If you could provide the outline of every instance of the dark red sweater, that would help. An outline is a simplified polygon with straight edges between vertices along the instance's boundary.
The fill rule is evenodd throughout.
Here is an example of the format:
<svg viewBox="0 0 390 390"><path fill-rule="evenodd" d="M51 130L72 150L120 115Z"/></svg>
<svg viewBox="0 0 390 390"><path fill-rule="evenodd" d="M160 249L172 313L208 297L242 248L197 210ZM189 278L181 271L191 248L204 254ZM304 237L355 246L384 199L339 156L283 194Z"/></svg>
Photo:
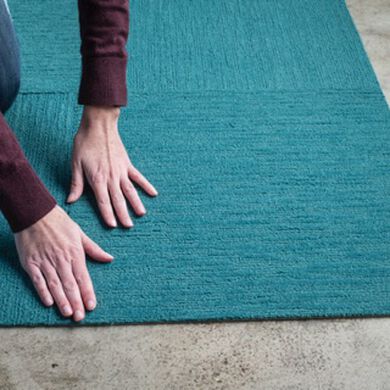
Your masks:
<svg viewBox="0 0 390 390"><path fill-rule="evenodd" d="M126 75L127 58L126 45L129 29L129 0L78 0L81 45L82 71L78 96L78 103L84 105L98 105L125 106L127 102ZM16 138L0 111L0 208L7 220L13 232L18 232L30 226L48 213L56 205L56 201L48 191L27 160Z"/></svg>

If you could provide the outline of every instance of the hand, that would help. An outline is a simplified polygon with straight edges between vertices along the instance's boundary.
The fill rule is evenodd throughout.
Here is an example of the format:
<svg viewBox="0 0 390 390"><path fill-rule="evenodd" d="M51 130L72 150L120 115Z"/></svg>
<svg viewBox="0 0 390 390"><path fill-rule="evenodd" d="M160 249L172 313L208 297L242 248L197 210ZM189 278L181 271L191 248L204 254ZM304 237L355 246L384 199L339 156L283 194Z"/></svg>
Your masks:
<svg viewBox="0 0 390 390"><path fill-rule="evenodd" d="M103 250L82 231L78 224L73 221L62 208L56 205L51 211L38 221L29 227L14 235L17 250L22 267L29 275L44 305L51 306L55 302L63 316L68 317L73 315L74 321L81 321L85 316L85 308L92 311L96 305L96 298L93 287L87 268L85 254L100 262L111 262L113 257Z"/></svg>
<svg viewBox="0 0 390 390"><path fill-rule="evenodd" d="M133 226L127 207L127 199L137 215L142 216L147 212L133 184L137 183L149 196L157 196L157 191L149 182L132 164L119 135L118 124L120 109L116 107L103 107L85 106L82 117L80 126L74 140L72 160L72 180L70 193L67 200L70 203L75 202L83 192L85 175L94 192L100 212L105 222L111 227L116 227L117 223L114 212L123 226L129 228Z"/></svg>

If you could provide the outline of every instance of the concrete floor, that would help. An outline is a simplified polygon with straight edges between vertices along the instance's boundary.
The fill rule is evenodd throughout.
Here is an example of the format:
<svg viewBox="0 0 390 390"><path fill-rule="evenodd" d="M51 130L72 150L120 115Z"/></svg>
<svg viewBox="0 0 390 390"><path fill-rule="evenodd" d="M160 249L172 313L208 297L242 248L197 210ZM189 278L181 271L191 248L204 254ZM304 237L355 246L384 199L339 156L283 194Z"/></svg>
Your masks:
<svg viewBox="0 0 390 390"><path fill-rule="evenodd" d="M181 389L322 389L385 390L390 389L390 318L377 319L233 322L205 324L145 325L102 327L63 328L20 328L0 329L0 389L135 389ZM388 101L390 100L390 0L346 0L357 25Z"/></svg>

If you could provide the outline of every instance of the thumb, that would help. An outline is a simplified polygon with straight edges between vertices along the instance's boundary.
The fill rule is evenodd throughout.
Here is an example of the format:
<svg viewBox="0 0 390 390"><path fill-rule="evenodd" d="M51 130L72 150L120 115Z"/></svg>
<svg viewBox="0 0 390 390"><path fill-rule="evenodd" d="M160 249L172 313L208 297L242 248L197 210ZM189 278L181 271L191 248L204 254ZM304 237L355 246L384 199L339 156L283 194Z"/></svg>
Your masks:
<svg viewBox="0 0 390 390"><path fill-rule="evenodd" d="M86 253L87 254L93 259L102 262L110 262L113 260L113 256L106 252L83 232L81 230L81 236L84 249Z"/></svg>
<svg viewBox="0 0 390 390"><path fill-rule="evenodd" d="M76 164L77 165L73 165L72 174L71 186L69 195L66 202L70 203L74 202L79 199L83 192L84 186L84 181L82 169L80 165Z"/></svg>

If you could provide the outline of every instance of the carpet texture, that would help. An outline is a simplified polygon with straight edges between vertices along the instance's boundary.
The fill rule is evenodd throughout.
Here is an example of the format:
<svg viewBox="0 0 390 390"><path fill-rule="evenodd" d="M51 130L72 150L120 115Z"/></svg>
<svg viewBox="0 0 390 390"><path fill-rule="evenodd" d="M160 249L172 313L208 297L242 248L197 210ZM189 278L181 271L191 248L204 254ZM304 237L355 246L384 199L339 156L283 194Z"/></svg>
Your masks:
<svg viewBox="0 0 390 390"><path fill-rule="evenodd" d="M79 44L76 1L65 0L60 5L50 0L16 0L9 1L22 49L22 91L7 117L31 162L54 196L83 230L117 258L110 265L88 263L98 299L97 309L88 315L82 324L100 324L216 320L364 316L390 315L390 199L390 112L344 2L337 0L196 0L132 0L128 76L129 102L120 119L120 131L133 162L155 185L161 194L155 199L142 196L149 214L136 221L134 230L104 228L89 189L75 205L63 205L69 188L72 138L80 119L81 107L77 105L76 95L80 73ZM11 234L3 218L0 222L0 281L0 325L70 325L52 308L42 307L27 276L19 265Z"/></svg>

